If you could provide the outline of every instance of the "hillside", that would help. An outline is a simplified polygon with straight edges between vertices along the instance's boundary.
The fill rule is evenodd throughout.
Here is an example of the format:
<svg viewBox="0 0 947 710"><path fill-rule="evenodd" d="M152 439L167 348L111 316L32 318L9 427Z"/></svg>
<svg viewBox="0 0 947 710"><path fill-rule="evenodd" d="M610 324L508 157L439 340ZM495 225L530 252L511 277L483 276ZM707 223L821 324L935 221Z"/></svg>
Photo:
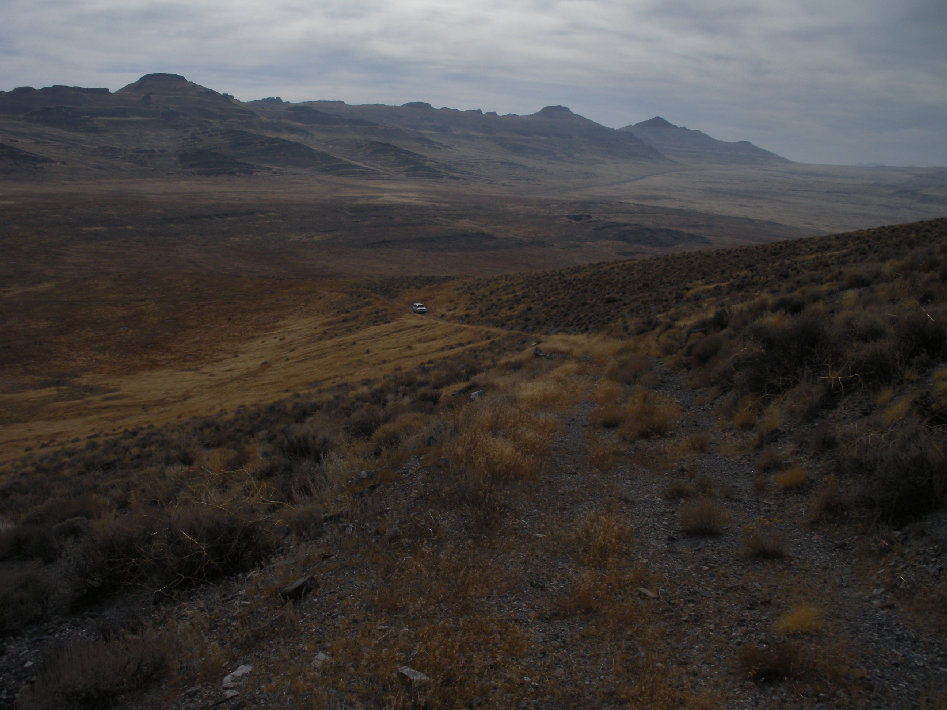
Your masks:
<svg viewBox="0 0 947 710"><path fill-rule="evenodd" d="M632 134L664 155L675 160L690 163L768 165L786 164L790 161L773 153L760 148L747 141L732 142L720 141L699 131L676 126L659 116L618 130Z"/></svg>
<svg viewBox="0 0 947 710"><path fill-rule="evenodd" d="M205 260L201 279L133 270L85 277L85 312L58 343L10 358L3 366L5 426L34 437L30 452L4 457L0 474L0 629L5 636L0 703L22 707L463 706L624 707L941 707L947 698L944 652L947 536L944 431L947 409L947 219L852 233L492 278L317 279L248 275ZM49 263L44 279L13 294L22 308L73 307L49 277L71 260ZM17 378L16 363L27 362L46 382ZM93 358L107 325L115 323L104 360ZM5 324L8 331L47 327L33 317ZM428 315L410 314L410 301L427 301ZM113 297L143 288L141 301Z"/></svg>

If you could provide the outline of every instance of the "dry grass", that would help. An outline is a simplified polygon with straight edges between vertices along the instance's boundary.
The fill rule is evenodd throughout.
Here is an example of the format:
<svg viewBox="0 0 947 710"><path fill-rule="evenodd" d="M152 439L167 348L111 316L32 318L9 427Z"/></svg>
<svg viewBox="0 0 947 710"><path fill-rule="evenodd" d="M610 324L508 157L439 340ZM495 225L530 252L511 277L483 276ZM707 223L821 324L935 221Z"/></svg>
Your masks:
<svg viewBox="0 0 947 710"><path fill-rule="evenodd" d="M754 521L743 526L742 540L743 544L743 556L754 559L774 559L781 558L786 556L784 535L775 528L776 522L763 518L759 518Z"/></svg>
<svg viewBox="0 0 947 710"><path fill-rule="evenodd" d="M151 684L161 681L173 666L186 666L190 659L186 649L182 649L172 632L147 628L137 633L121 633L115 636L68 647L49 660L41 670L34 685L27 688L18 698L18 706L26 708L46 709L105 707L111 706L122 696L139 691Z"/></svg>
<svg viewBox="0 0 947 710"><path fill-rule="evenodd" d="M829 475L821 481L813 494L808 507L807 518L810 523L824 521L838 516L844 511L845 503L841 491L839 480L835 475Z"/></svg>
<svg viewBox="0 0 947 710"><path fill-rule="evenodd" d="M633 536L633 532L626 517L613 511L594 511L587 514L578 525L573 537L572 543L576 551L575 556L579 564L597 567L607 567L616 562L623 562L629 555Z"/></svg>
<svg viewBox="0 0 947 710"><path fill-rule="evenodd" d="M637 389L632 395L628 403L624 421L620 424L619 435L624 441L634 441L644 438L664 435L676 425L681 416L680 406L668 395L644 389Z"/></svg>
<svg viewBox="0 0 947 710"><path fill-rule="evenodd" d="M714 536L721 534L732 518L716 499L703 497L686 501L681 504L678 517L681 529L687 534L694 535Z"/></svg>
<svg viewBox="0 0 947 710"><path fill-rule="evenodd" d="M797 491L802 489L808 485L810 479L807 471L801 465L795 464L774 476L775 483L780 490L785 491Z"/></svg>
<svg viewBox="0 0 947 710"><path fill-rule="evenodd" d="M520 382L515 386L514 395L521 405L532 410L559 410L572 405L579 399L584 384L578 363L571 361L560 366L541 377Z"/></svg>
<svg viewBox="0 0 947 710"><path fill-rule="evenodd" d="M774 624L774 630L778 633L786 635L810 635L821 631L824 627L821 611L816 607L810 605L796 606L785 614L779 617Z"/></svg>

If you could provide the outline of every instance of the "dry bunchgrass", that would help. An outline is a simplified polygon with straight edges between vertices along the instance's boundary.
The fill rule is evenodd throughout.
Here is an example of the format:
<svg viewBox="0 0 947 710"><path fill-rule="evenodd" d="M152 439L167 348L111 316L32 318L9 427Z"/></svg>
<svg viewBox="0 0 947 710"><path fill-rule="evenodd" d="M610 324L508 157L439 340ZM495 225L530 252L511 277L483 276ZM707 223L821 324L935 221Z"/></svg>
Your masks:
<svg viewBox="0 0 947 710"><path fill-rule="evenodd" d="M594 426L607 429L615 429L626 420L628 413L628 409L626 405L621 403L611 403L598 406L590 415L590 423Z"/></svg>
<svg viewBox="0 0 947 710"><path fill-rule="evenodd" d="M430 422L430 416L419 412L405 412L395 419L380 426L371 436L371 441L379 448L385 450L395 450L403 447L409 449L417 449L424 445Z"/></svg>
<svg viewBox="0 0 947 710"><path fill-rule="evenodd" d="M711 447L712 443L712 439L709 433L702 431L690 435L685 442L685 448L689 451L694 453L707 452Z"/></svg>
<svg viewBox="0 0 947 710"><path fill-rule="evenodd" d="M666 486L662 492L662 496L667 500L679 500L688 498L699 497L714 498L717 494L717 489L716 485L712 479L705 475L698 475L693 478L688 480L676 479L672 481Z"/></svg>
<svg viewBox="0 0 947 710"><path fill-rule="evenodd" d="M733 413L732 420L733 425L739 429L746 430L752 429L758 424L759 402L754 396L746 395L737 402Z"/></svg>
<svg viewBox="0 0 947 710"><path fill-rule="evenodd" d="M602 379L596 386L592 394L592 400L601 405L615 405L624 403L626 396L626 388L621 384L613 380L607 379Z"/></svg>
<svg viewBox="0 0 947 710"><path fill-rule="evenodd" d="M113 705L118 698L140 691L151 684L161 681L174 665L183 666L188 662L187 649L182 648L172 632L149 627L135 634L126 632L94 641L76 644L63 648L42 667L34 684L26 688L18 698L18 707L57 710L73 708L107 707Z"/></svg>
<svg viewBox="0 0 947 710"><path fill-rule="evenodd" d="M597 567L606 567L615 562L622 562L629 556L633 535L633 531L626 517L614 511L593 511L585 515L577 526L572 541L576 559L580 564Z"/></svg>
<svg viewBox="0 0 947 710"><path fill-rule="evenodd" d="M807 471L801 465L795 464L774 476L775 483L780 490L785 491L797 491L807 486L810 479Z"/></svg>
<svg viewBox="0 0 947 710"><path fill-rule="evenodd" d="M754 449L761 449L777 437L780 433L780 429L782 425L782 418L781 413L777 410L770 410L762 418L757 421L756 428L751 446Z"/></svg>
<svg viewBox="0 0 947 710"><path fill-rule="evenodd" d="M555 611L564 616L585 615L593 614L606 616L610 618L623 618L626 622L639 605L640 593L636 590L642 584L643 576L641 571L632 567L624 568L594 568L582 570L566 587L554 606Z"/></svg>
<svg viewBox="0 0 947 710"><path fill-rule="evenodd" d="M775 528L775 522L764 518L759 518L754 521L743 526L743 555L748 558L757 559L772 559L786 557L784 534Z"/></svg>
<svg viewBox="0 0 947 710"><path fill-rule="evenodd" d="M549 414L528 410L518 405L512 399L491 399L473 403L458 414L442 446L442 453L448 475L441 483L443 500L459 501L467 505L479 526L491 526L503 519L513 501L507 488L538 479L546 467L552 438L560 425L558 418Z"/></svg>
<svg viewBox="0 0 947 710"><path fill-rule="evenodd" d="M708 536L719 535L730 522L730 516L717 500L713 498L703 497L689 500L681 504L679 511L679 524L684 532L691 535L703 535Z"/></svg>
<svg viewBox="0 0 947 710"><path fill-rule="evenodd" d="M653 387L657 385L658 379L653 367L653 363L651 358L643 354L631 352L619 354L606 368L606 376L610 379L625 385L638 385L646 387Z"/></svg>
<svg viewBox="0 0 947 710"><path fill-rule="evenodd" d="M626 441L634 441L644 438L664 435L674 427L681 418L681 408L674 399L665 394L643 389L637 389L632 395L628 403L626 416L619 429L619 436Z"/></svg>
<svg viewBox="0 0 947 710"><path fill-rule="evenodd" d="M834 475L830 475L820 481L809 503L807 514L807 520L811 523L823 521L839 516L844 510L845 504L838 477Z"/></svg>
<svg viewBox="0 0 947 710"><path fill-rule="evenodd" d="M777 619L773 627L776 632L785 635L810 635L821 631L824 627L822 615L818 607L810 605L803 605L795 607Z"/></svg>
<svg viewBox="0 0 947 710"><path fill-rule="evenodd" d="M576 371L576 363L568 363L542 377L525 381L517 384L514 394L518 402L527 409L536 410L555 410L567 407L575 403L580 396L580 376Z"/></svg>

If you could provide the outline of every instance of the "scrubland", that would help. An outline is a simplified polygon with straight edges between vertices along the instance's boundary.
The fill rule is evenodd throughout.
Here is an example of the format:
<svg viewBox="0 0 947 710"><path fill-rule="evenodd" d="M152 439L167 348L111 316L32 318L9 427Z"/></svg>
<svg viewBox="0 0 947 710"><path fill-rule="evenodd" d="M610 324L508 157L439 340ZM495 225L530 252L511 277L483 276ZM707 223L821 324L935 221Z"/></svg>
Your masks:
<svg viewBox="0 0 947 710"><path fill-rule="evenodd" d="M34 449L0 469L0 629L5 637L3 702L21 707L878 707L947 707L947 630L945 417L947 413L947 219L858 233L517 276L422 284L437 329L417 330L419 356L212 413ZM345 333L313 332L312 338L339 336L335 359L383 351L401 315L380 306L377 292L351 311ZM398 284L389 300L410 303L411 284ZM422 338L447 338L443 347L423 348ZM242 664L251 670L221 683Z"/></svg>

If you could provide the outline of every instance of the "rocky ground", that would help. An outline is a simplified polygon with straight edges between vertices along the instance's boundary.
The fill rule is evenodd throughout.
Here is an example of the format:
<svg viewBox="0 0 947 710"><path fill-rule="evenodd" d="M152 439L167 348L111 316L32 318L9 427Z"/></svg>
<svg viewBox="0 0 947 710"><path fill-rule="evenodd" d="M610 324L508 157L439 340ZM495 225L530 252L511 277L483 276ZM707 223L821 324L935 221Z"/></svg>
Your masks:
<svg viewBox="0 0 947 710"><path fill-rule="evenodd" d="M201 642L218 655L185 685L172 678L127 706L187 708L439 706L597 707L633 706L763 708L942 707L947 697L947 646L942 605L947 579L947 519L942 513L895 531L853 520L815 524L808 522L812 487L783 491L754 469L754 458L738 434L721 432L715 403L702 401L678 374L662 370L656 389L671 396L682 408L681 423L664 437L625 444L589 421L595 406L589 399L564 410L547 472L523 489L508 492L515 499L503 524L471 536L463 508L438 507L429 492L438 474L437 461L412 459L389 485L366 486L358 516L327 521L325 534L315 544L289 551L266 568L209 590L170 612L156 611L153 618L178 625L201 617ZM3 679L0 706L10 706L16 688L32 680L44 651L63 640L90 637L108 620L95 610L69 626L51 626L6 642L0 664ZM696 500L712 501L722 515L709 533L688 533L681 511ZM770 543L770 557L752 555L753 533ZM458 668L450 654L468 659ZM313 579L292 590L290 582Z"/></svg>

